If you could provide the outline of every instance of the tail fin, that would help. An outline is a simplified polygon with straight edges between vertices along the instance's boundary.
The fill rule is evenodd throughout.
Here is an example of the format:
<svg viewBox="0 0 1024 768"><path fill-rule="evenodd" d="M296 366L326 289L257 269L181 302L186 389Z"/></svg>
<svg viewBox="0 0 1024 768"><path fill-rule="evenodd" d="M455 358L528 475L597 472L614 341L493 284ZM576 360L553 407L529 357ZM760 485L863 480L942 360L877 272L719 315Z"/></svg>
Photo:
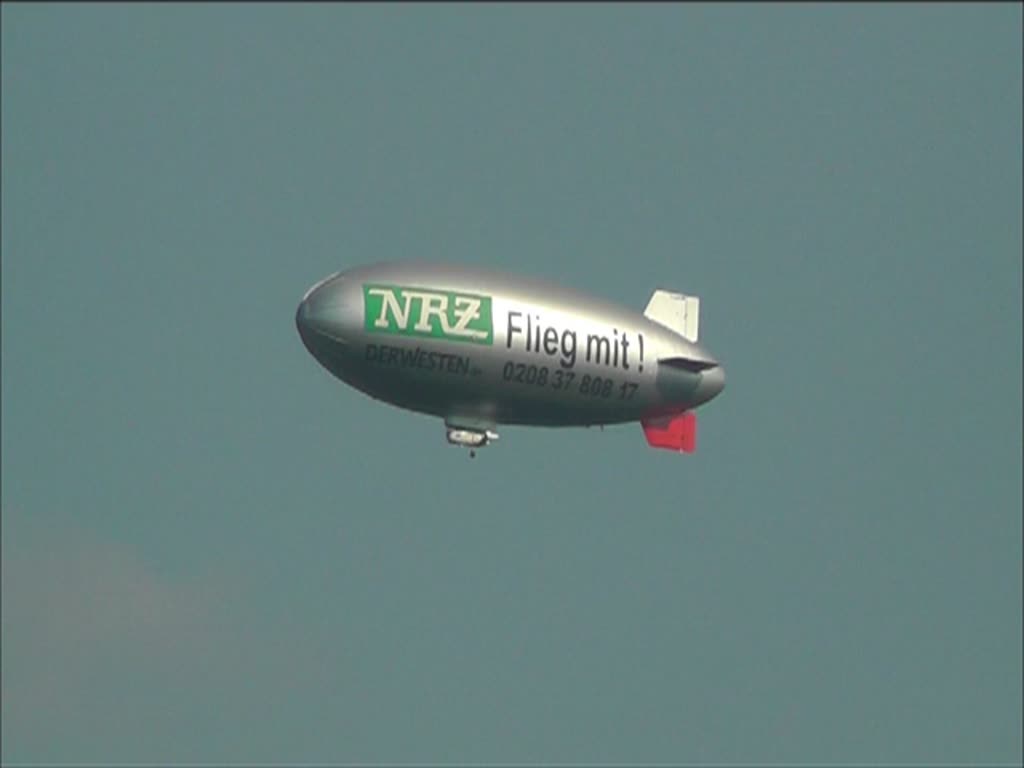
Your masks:
<svg viewBox="0 0 1024 768"><path fill-rule="evenodd" d="M643 314L653 321L662 325L694 342L698 341L699 319L699 298L658 289L654 292Z"/></svg>
<svg viewBox="0 0 1024 768"><path fill-rule="evenodd" d="M697 422L695 413L689 411L678 415L651 419L645 419L641 422L647 442L653 447L689 453L696 452L696 436Z"/></svg>

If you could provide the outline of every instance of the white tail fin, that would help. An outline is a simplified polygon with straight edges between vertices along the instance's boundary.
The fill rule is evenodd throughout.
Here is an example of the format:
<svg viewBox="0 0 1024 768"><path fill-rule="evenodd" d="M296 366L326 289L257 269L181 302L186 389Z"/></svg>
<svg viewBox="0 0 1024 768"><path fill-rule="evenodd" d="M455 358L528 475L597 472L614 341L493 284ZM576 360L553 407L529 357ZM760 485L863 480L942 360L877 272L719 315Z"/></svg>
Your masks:
<svg viewBox="0 0 1024 768"><path fill-rule="evenodd" d="M698 341L699 321L699 298L658 289L654 292L643 314L653 321L662 325L694 342Z"/></svg>

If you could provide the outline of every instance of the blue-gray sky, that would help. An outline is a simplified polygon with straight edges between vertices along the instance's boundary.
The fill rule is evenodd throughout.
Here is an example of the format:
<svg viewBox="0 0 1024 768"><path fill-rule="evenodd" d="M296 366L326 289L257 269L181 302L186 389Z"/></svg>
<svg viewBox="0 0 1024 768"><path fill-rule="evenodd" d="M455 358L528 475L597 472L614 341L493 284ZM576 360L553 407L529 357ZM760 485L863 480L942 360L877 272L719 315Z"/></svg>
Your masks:
<svg viewBox="0 0 1024 768"><path fill-rule="evenodd" d="M482 5L2 6L2 756L5 761L310 761L1019 762L1021 758L1021 166L1021 5ZM390 258L478 263L569 284L641 309L658 286L702 296L702 339L728 369L727 391L701 411L699 453L686 457L648 449L638 426L581 431L510 428L474 462L446 443L438 420L389 408L334 381L302 348L292 319L308 285L338 269Z"/></svg>

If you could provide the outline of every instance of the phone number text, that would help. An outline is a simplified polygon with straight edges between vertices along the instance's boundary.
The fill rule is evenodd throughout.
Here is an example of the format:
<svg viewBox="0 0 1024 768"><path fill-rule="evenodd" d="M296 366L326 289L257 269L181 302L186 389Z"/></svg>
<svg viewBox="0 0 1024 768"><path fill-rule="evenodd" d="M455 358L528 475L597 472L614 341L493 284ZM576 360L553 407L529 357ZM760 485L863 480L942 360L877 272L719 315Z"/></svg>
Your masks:
<svg viewBox="0 0 1024 768"><path fill-rule="evenodd" d="M574 391L580 395L596 398L614 398L626 401L634 396L638 387L636 383L625 381L617 382L611 378L586 374L579 376L574 371L557 368L551 370L545 366L531 365L509 361L504 364L502 374L504 381L527 386L546 387L557 390Z"/></svg>

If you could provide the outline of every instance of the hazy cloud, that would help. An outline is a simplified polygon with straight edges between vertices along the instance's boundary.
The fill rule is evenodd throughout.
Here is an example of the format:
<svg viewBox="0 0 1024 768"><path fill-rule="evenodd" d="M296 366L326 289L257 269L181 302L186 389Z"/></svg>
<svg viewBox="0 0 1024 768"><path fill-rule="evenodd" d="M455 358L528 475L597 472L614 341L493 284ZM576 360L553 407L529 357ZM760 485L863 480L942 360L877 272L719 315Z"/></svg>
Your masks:
<svg viewBox="0 0 1024 768"><path fill-rule="evenodd" d="M137 760L202 758L192 740L181 738L180 728L194 731L194 723L207 723L214 731L228 719L257 717L263 710L251 710L253 702L285 698L297 686L309 686L316 674L315 636L300 636L285 623L261 621L239 607L259 602L232 585L241 580L207 574L179 580L161 574L136 548L70 527L24 526L4 510L2 581L2 702L4 722L4 760L17 760L22 753L36 760ZM97 743L105 743L105 751L96 752ZM206 749L217 740L206 737Z"/></svg>

